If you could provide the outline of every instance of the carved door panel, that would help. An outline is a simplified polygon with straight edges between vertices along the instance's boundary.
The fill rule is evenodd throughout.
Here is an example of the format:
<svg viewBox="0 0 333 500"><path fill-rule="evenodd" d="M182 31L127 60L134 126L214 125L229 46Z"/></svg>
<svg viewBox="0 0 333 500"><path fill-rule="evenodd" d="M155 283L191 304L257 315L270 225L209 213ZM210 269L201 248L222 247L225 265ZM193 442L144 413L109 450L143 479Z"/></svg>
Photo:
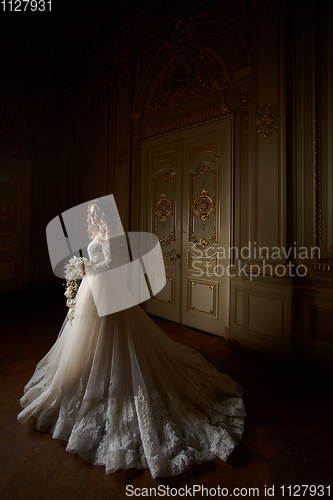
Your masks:
<svg viewBox="0 0 333 500"><path fill-rule="evenodd" d="M162 249L167 281L165 287L158 295L148 302L148 312L175 322L181 323L181 269L176 255L180 255L182 242L181 234L182 192L182 145L182 141L172 142L169 137L162 145L149 147L147 151L148 195L148 221L149 231L158 235Z"/></svg>
<svg viewBox="0 0 333 500"><path fill-rule="evenodd" d="M215 124L199 127L205 132L200 134L199 129L183 142L183 200L182 285L182 304L181 319L182 323L218 335L225 336L225 330L229 325L229 279L228 275L231 208L230 184L231 164L231 120L224 120Z"/></svg>
<svg viewBox="0 0 333 500"><path fill-rule="evenodd" d="M25 280L28 281L29 265L28 244L29 246L29 229L28 225L29 209L29 181L30 161L23 159L5 155L1 155L0 160L0 292L22 289Z"/></svg>
<svg viewBox="0 0 333 500"><path fill-rule="evenodd" d="M157 234L162 246L167 277L167 285L163 291L147 302L147 311L158 316L222 336L229 325L229 279L228 275L230 236L232 147L232 120L226 119L144 143L143 148L143 161L147 164L148 222L151 232Z"/></svg>

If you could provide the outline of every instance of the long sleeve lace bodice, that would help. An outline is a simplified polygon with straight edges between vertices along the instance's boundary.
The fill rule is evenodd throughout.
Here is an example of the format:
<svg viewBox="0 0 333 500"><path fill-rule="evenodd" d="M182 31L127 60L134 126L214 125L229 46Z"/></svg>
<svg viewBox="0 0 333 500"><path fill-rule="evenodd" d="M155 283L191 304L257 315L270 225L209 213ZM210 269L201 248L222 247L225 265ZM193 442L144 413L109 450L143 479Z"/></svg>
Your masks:
<svg viewBox="0 0 333 500"><path fill-rule="evenodd" d="M92 274L102 272L107 270L111 268L112 259L111 244L111 239L108 235L104 240L100 241L93 240L88 246L87 250L88 250L89 257L91 262L91 266L86 268L87 274Z"/></svg>

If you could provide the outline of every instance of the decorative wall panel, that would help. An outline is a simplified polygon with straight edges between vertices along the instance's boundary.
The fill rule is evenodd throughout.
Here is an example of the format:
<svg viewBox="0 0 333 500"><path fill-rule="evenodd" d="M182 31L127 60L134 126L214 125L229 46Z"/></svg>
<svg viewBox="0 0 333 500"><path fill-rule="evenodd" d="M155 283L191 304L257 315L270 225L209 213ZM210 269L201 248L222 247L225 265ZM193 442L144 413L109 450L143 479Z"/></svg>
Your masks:
<svg viewBox="0 0 333 500"><path fill-rule="evenodd" d="M249 313L248 320L248 332L257 334L279 340L283 340L284 332L284 304L283 300L271 297L271 298L252 293L248 295L248 309Z"/></svg>
<svg viewBox="0 0 333 500"><path fill-rule="evenodd" d="M333 325L333 307L327 303L320 303L307 300L305 303L305 340L324 348L326 344L328 347L332 348L333 346L332 323Z"/></svg>

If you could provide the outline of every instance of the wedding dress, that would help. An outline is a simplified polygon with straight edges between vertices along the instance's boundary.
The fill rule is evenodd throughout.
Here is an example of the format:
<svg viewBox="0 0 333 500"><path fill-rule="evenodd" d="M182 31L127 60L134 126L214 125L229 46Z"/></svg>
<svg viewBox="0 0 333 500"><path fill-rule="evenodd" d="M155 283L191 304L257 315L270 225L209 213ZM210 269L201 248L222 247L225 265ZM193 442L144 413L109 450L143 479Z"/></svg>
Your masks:
<svg viewBox="0 0 333 500"><path fill-rule="evenodd" d="M76 452L93 464L105 466L107 474L121 468L149 468L153 477L162 476L175 476L193 465L219 457L224 461L241 438L246 414L242 399L242 390L228 375L220 373L197 352L171 340L139 306L102 317L98 316L87 275L82 281L78 292L75 318L72 325L66 320L55 344L37 366L21 400L22 410L17 419L22 423L32 416L37 418L37 430L52 432L53 437L68 441L67 451ZM95 240L87 247L95 279L99 279L99 272L105 270L112 260L107 239L100 242Z"/></svg>

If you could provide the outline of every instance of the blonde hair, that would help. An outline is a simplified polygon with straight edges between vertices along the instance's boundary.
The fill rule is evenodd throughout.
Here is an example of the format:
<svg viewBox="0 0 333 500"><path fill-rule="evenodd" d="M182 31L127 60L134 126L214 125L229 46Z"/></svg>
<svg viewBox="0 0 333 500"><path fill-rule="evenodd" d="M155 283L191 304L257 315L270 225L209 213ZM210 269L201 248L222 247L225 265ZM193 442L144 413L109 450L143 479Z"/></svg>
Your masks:
<svg viewBox="0 0 333 500"><path fill-rule="evenodd" d="M87 229L90 240L96 239L100 241L105 239L106 234L109 230L110 226L110 222L108 214L106 212L105 207L103 207L104 203L99 200L94 200L89 203L88 208L88 218L87 216L88 229ZM96 206L101 215L101 222L98 224L92 224L90 216L90 210L93 205Z"/></svg>

